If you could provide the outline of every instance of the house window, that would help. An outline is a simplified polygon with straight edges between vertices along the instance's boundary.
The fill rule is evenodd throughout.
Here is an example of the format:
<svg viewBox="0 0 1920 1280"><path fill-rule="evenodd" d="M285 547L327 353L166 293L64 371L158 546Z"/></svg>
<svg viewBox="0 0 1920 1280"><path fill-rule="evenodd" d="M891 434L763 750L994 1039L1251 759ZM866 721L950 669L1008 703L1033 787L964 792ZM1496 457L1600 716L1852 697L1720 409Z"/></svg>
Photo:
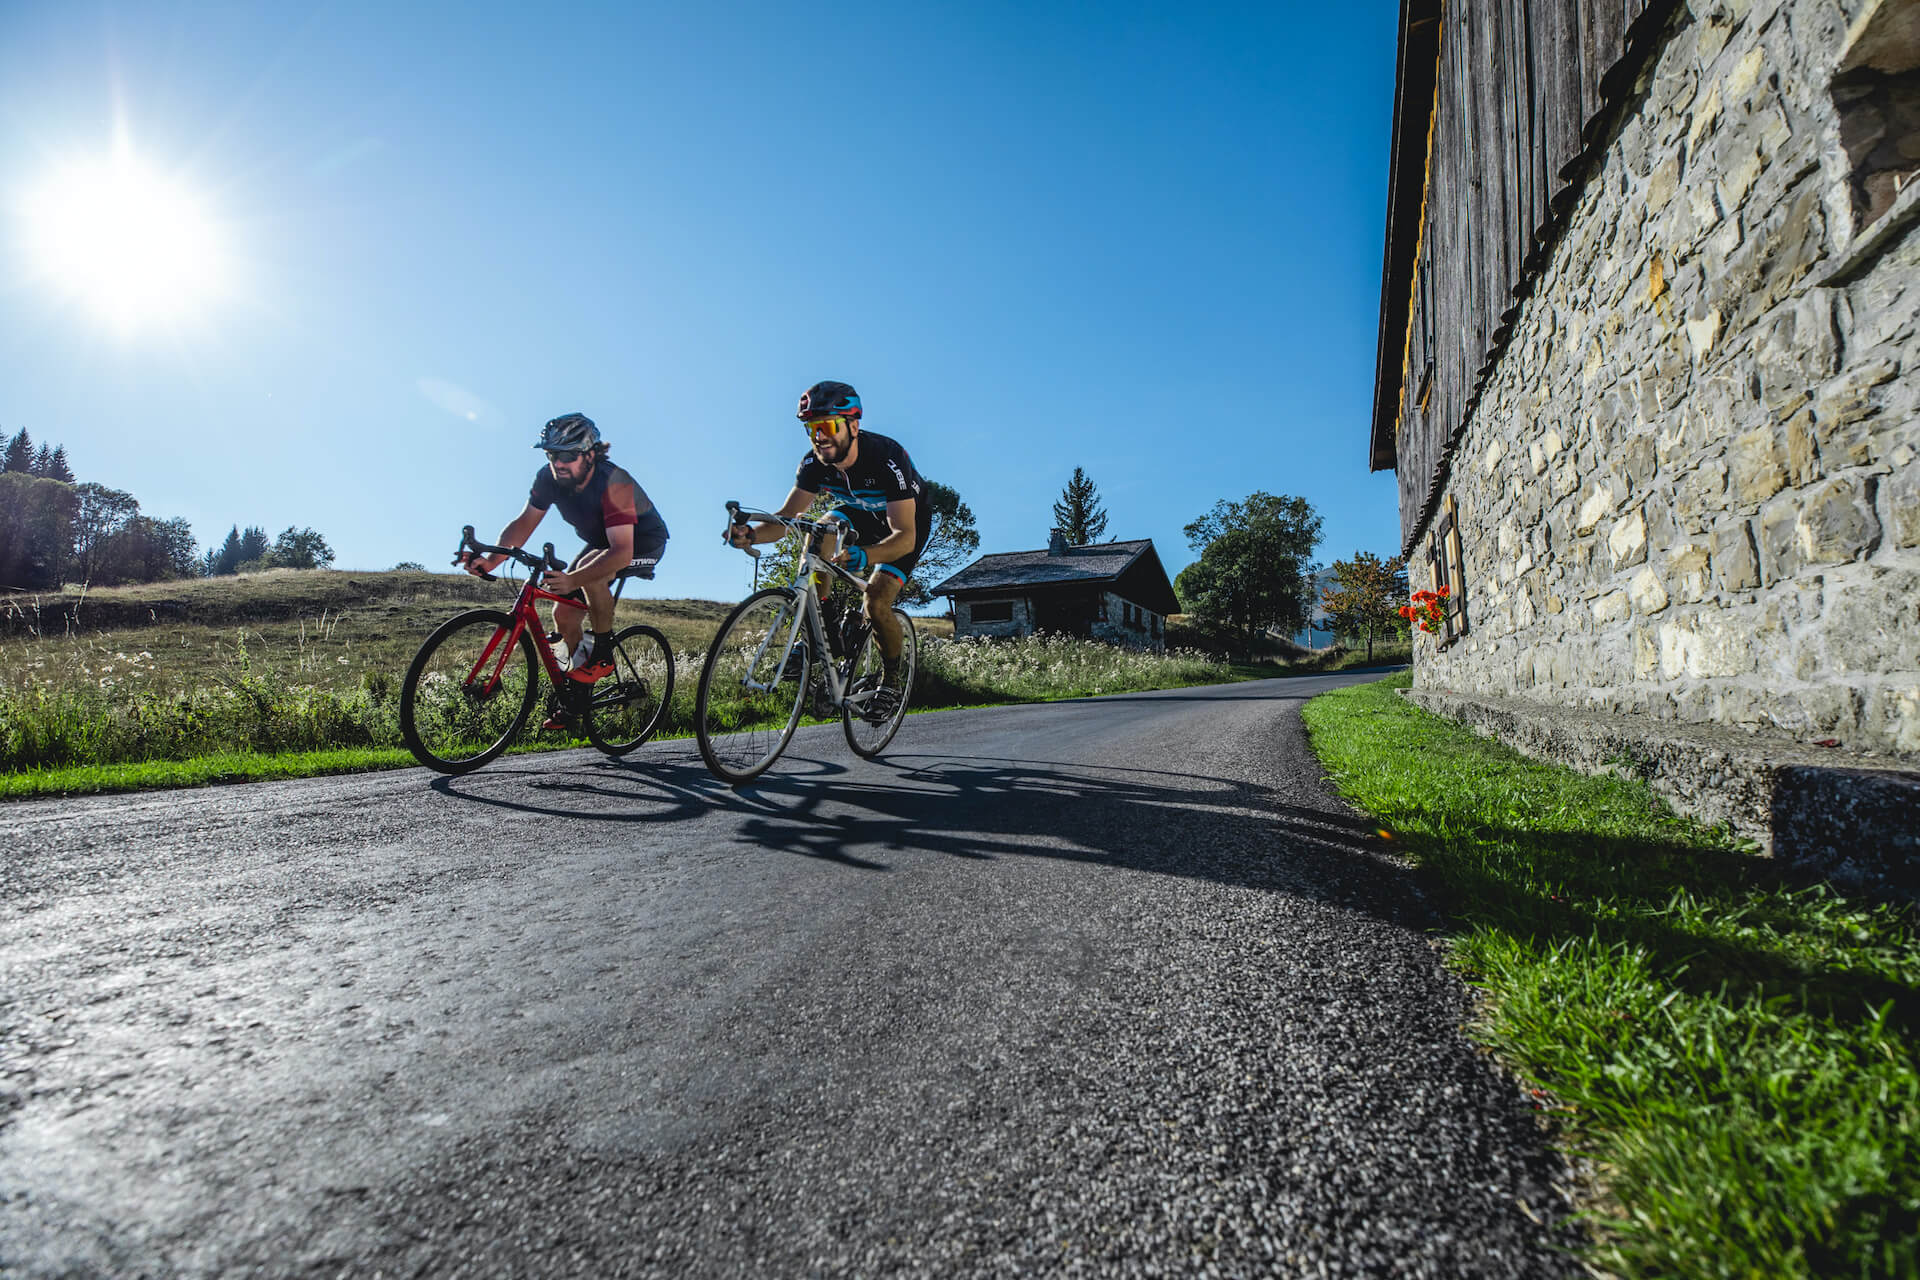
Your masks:
<svg viewBox="0 0 1920 1280"><path fill-rule="evenodd" d="M1907 5L1894 0L1883 0L1858 26L1829 87L1840 121L1840 139L1847 156L1856 234L1889 213L1920 172L1920 36L1920 26ZM1907 217L1914 213L1910 201L1901 203Z"/></svg>
<svg viewBox="0 0 1920 1280"><path fill-rule="evenodd" d="M1435 592L1444 586L1449 589L1440 647L1445 648L1467 632L1463 557L1458 530L1456 502L1450 494L1445 500L1438 519L1429 537L1428 558Z"/></svg>
<svg viewBox="0 0 1920 1280"><path fill-rule="evenodd" d="M970 607L971 621L976 624L1012 622L1013 616L1013 601L998 601L996 602L975 602Z"/></svg>

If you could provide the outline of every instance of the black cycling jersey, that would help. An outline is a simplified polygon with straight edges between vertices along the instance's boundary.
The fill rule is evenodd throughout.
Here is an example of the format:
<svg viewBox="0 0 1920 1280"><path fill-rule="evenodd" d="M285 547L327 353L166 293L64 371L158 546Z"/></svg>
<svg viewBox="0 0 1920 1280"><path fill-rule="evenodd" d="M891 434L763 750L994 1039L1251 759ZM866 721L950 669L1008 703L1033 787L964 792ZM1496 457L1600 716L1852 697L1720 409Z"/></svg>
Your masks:
<svg viewBox="0 0 1920 1280"><path fill-rule="evenodd" d="M607 528L632 524L636 559L642 557L642 548L654 548L654 555L670 536L662 518L631 474L602 457L586 485L576 491L564 491L548 467L542 467L534 479L529 496L530 505L543 511L557 504L563 516L590 548L608 548Z"/></svg>
<svg viewBox="0 0 1920 1280"><path fill-rule="evenodd" d="M832 514L843 517L856 533L855 544L870 545L888 536L891 527L885 512L890 501L912 501L914 505L915 544L912 552L887 564L903 581L924 549L931 532L930 512L922 481L905 448L891 437L864 431L857 437L859 444L855 464L846 472L820 461L810 449L796 471L795 487L807 493L823 493L838 505Z"/></svg>

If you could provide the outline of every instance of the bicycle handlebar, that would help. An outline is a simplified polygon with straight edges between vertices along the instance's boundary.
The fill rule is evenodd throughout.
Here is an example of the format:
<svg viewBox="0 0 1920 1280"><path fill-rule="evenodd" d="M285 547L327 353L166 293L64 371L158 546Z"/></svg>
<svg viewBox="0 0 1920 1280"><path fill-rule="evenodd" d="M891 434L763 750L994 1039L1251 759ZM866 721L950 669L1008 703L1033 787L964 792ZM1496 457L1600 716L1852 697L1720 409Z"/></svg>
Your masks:
<svg viewBox="0 0 1920 1280"><path fill-rule="evenodd" d="M476 540L473 526L464 526L461 540L453 561L456 565L464 563L470 553L489 555L497 554L506 556L536 573L547 571L565 572L565 565L554 555L554 545L550 542L544 544L541 556L537 557L521 548L482 544ZM474 575L489 581L495 581L497 576L488 571Z"/></svg>

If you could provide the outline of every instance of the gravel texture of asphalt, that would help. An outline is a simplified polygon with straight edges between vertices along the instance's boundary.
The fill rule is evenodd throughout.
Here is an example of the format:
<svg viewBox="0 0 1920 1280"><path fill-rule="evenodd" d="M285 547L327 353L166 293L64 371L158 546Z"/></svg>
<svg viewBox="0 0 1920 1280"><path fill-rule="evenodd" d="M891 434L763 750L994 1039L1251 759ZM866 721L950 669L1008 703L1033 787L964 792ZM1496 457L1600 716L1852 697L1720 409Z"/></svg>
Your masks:
<svg viewBox="0 0 1920 1280"><path fill-rule="evenodd" d="M768 776L736 791L711 779L690 742L653 743L621 761L582 751L508 758L457 780L418 771L8 806L0 879L0 1275L22 1278L276 1276L1577 1276L1565 1169L1520 1087L1463 1036L1469 994L1443 967L1418 879L1330 789L1306 742L1298 707L1351 674L911 717L884 759L859 761L830 726L804 728Z"/></svg>

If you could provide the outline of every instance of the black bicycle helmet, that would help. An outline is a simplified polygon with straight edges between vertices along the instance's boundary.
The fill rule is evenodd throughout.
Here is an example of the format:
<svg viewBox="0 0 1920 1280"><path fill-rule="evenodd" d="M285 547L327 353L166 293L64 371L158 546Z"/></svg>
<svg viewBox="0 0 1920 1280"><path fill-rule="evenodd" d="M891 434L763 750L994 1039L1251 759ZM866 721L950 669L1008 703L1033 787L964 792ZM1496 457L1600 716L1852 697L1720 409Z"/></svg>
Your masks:
<svg viewBox="0 0 1920 1280"><path fill-rule="evenodd" d="M835 381L821 381L808 388L800 398L796 416L803 421L824 416L837 415L856 420L861 417L861 401L853 387L843 382Z"/></svg>
<svg viewBox="0 0 1920 1280"><path fill-rule="evenodd" d="M569 450L584 451L592 448L600 442L600 435L593 421L582 414L572 413L558 417L546 423L539 440L534 447L550 451L562 451Z"/></svg>

